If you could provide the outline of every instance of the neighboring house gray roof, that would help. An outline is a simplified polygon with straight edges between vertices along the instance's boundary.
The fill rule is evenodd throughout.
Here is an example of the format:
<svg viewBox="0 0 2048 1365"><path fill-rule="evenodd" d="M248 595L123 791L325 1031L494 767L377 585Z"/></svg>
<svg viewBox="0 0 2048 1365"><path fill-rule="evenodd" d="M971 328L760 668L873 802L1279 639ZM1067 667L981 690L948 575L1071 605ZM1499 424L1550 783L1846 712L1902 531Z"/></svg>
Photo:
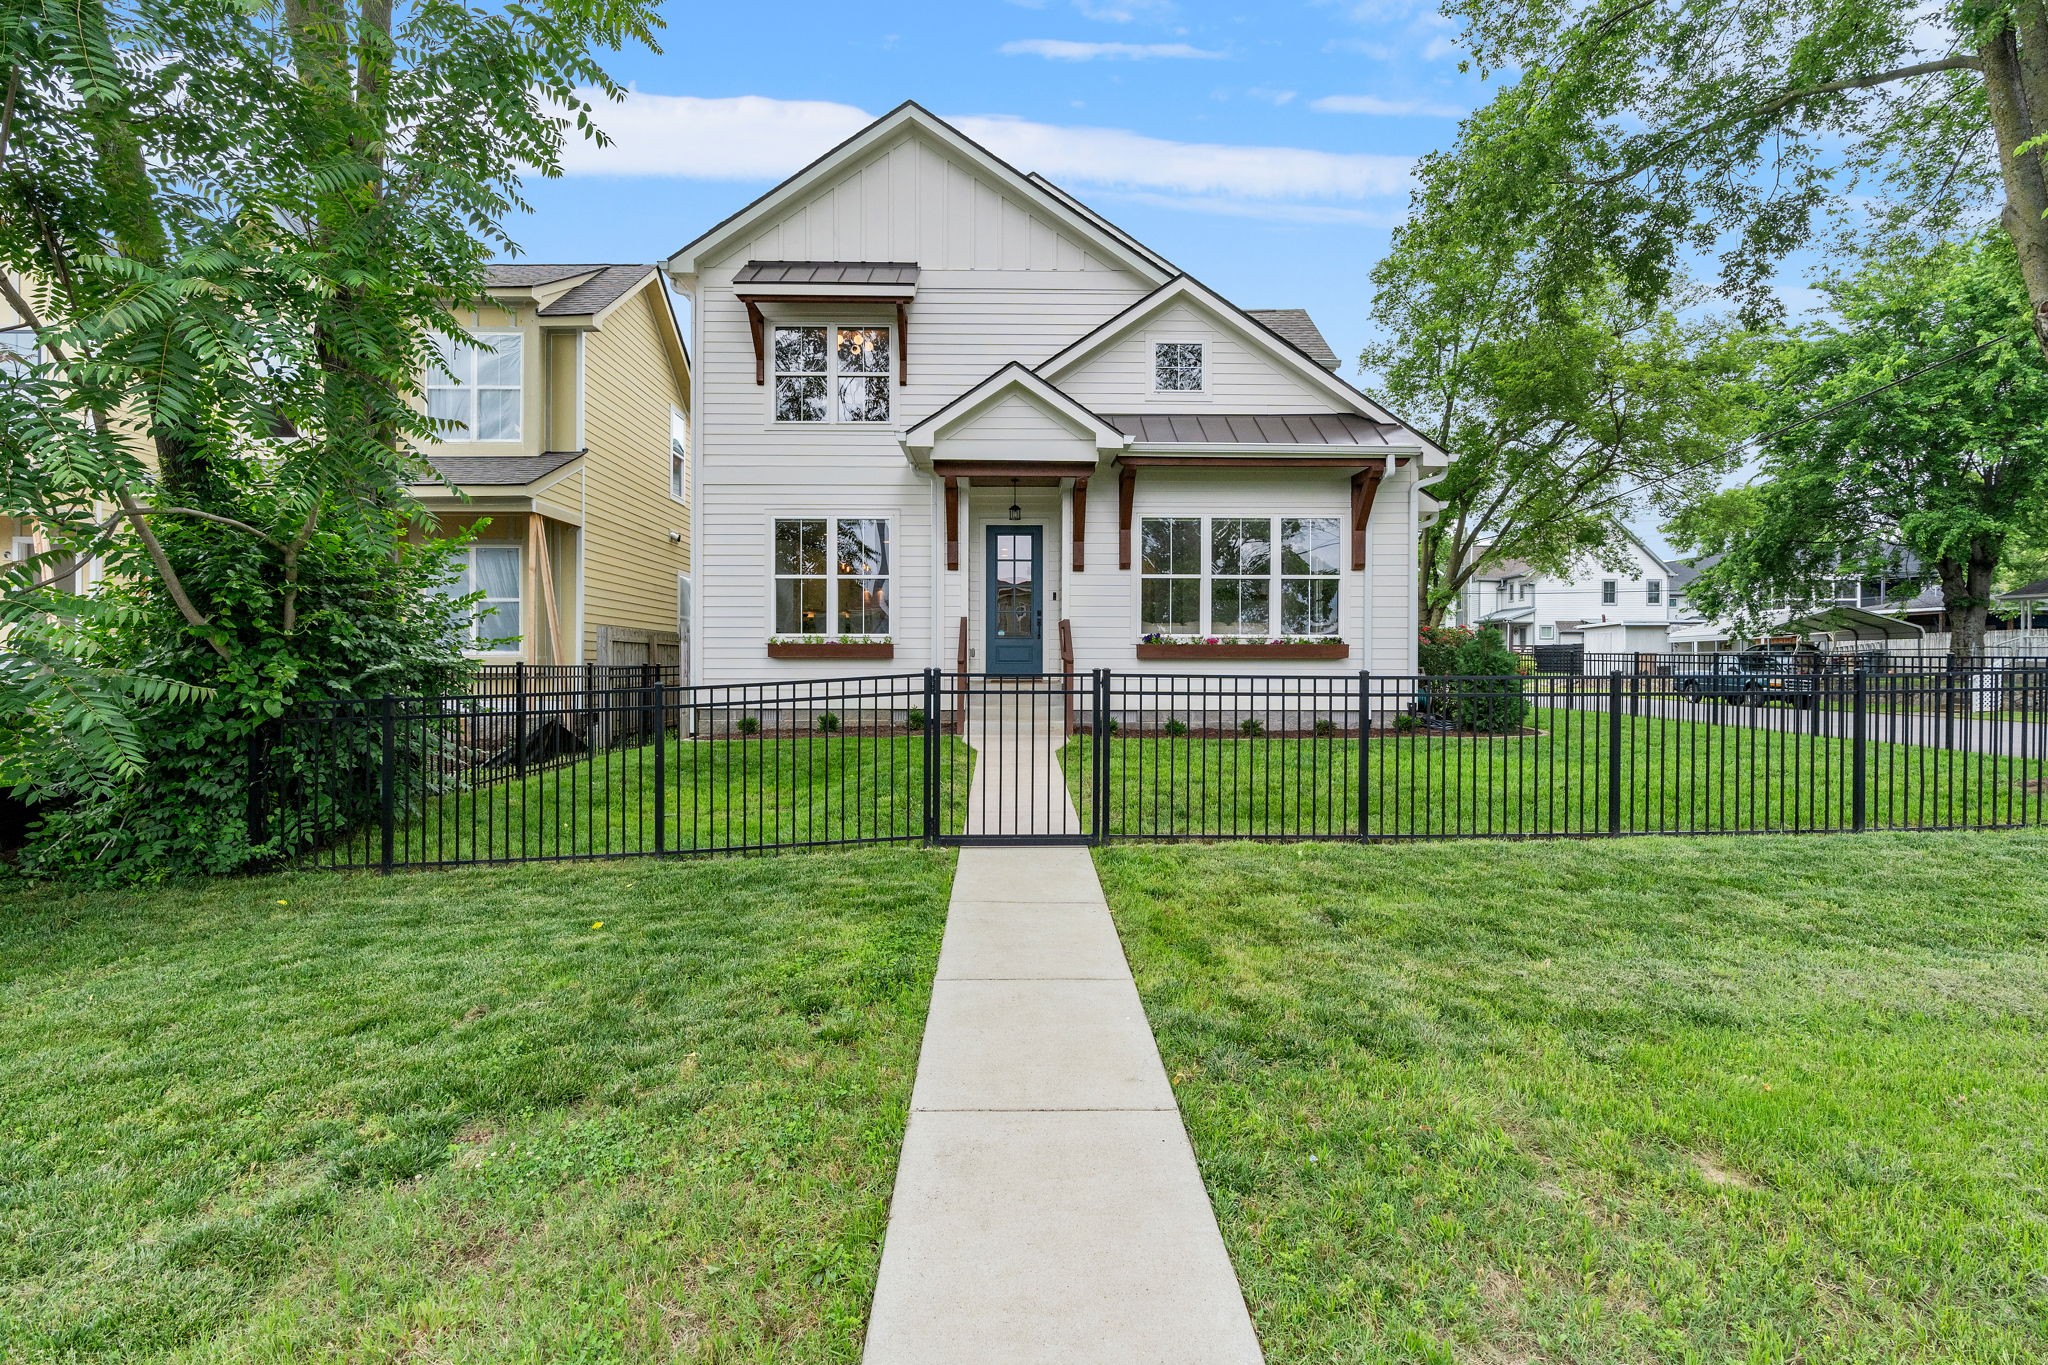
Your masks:
<svg viewBox="0 0 2048 1365"><path fill-rule="evenodd" d="M1340 368L1341 362L1306 311L1298 308L1277 309L1245 309L1246 314L1283 338L1321 365L1333 371Z"/></svg>
<svg viewBox="0 0 2048 1365"><path fill-rule="evenodd" d="M2012 601L2025 600L2048 600L2048 577L2024 585L2004 595L2004 600Z"/></svg>
<svg viewBox="0 0 2048 1365"><path fill-rule="evenodd" d="M593 276L537 310L541 316L582 316L600 312L639 285L654 268L651 264L549 264L491 263L485 267L486 287L521 288L553 283L585 275Z"/></svg>
<svg viewBox="0 0 2048 1365"><path fill-rule="evenodd" d="M546 452L535 456L457 455L430 454L427 461L443 478L459 486L525 485L556 471L583 455L583 450Z"/></svg>
<svg viewBox="0 0 2048 1365"><path fill-rule="evenodd" d="M1525 576L1531 574L1531 567L1526 562L1515 560L1506 560L1487 565L1477 577L1482 580L1509 578Z"/></svg>
<svg viewBox="0 0 2048 1365"><path fill-rule="evenodd" d="M735 285L769 284L915 285L920 275L918 264L904 262L809 261L749 261L735 275Z"/></svg>
<svg viewBox="0 0 2048 1365"><path fill-rule="evenodd" d="M1236 414L1180 413L1102 414L1103 419L1139 443L1198 444L1261 444L1383 448L1391 444L1388 436L1403 429L1395 425L1383 425L1356 414L1330 412L1310 414Z"/></svg>

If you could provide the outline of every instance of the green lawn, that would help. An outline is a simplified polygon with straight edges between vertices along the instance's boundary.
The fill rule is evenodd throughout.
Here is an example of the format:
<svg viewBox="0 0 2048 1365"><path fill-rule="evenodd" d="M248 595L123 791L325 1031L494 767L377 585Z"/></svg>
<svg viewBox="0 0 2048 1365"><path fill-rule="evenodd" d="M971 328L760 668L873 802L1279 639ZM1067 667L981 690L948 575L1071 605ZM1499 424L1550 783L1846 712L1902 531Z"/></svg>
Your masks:
<svg viewBox="0 0 2048 1365"><path fill-rule="evenodd" d="M2025 833L1367 847L1337 845L1112 847L1097 854L1112 908L1270 1361L2030 1362L2048 1358L2048 853L2048 834Z"/></svg>
<svg viewBox="0 0 2048 1365"><path fill-rule="evenodd" d="M946 904L953 858L914 848L712 861L548 866L375 877L308 874L134 893L17 895L0 923L0 1360L857 1361Z"/></svg>
<svg viewBox="0 0 2048 1365"><path fill-rule="evenodd" d="M394 832L394 859L400 866L528 858L571 858L657 851L722 851L923 837L924 742L921 736L883 737L812 732L795 737L666 742L657 778L655 745L604 750L582 759L439 794L417 781L402 783L410 808ZM973 753L961 740L941 739L941 811L964 809ZM381 858L381 833L372 817L349 837L319 849L315 861L353 866L376 865ZM657 843L656 789L663 793Z"/></svg>
<svg viewBox="0 0 2048 1365"><path fill-rule="evenodd" d="M1425 731L1367 740L1362 773L1359 741L1342 735L1244 738L1134 736L1110 740L1109 830L1128 837L1355 836L1360 828L1358 795L1362 779L1367 804L1365 827L1374 837L1605 832L1609 827L1608 718L1604 712L1545 707L1531 709L1524 737ZM1624 721L1621 750L1623 832L1744 832L1852 827L1852 745L1846 739L1647 715ZM2042 762L1871 741L1866 748L1867 822L1870 827L1989 826L2048 822ZM1084 800L1090 737L1079 736L1065 749L1065 767L1077 802Z"/></svg>

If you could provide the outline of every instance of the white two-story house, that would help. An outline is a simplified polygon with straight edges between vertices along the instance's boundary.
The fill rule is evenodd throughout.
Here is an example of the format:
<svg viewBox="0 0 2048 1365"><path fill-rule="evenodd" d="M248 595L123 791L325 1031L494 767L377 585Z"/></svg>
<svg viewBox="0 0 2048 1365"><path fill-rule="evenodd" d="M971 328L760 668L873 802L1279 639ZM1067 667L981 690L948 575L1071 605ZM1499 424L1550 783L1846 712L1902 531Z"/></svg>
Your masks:
<svg viewBox="0 0 2048 1365"><path fill-rule="evenodd" d="M1469 581L1461 596L1458 615L1462 624L1496 627L1510 646L1582 645L1588 654L1611 655L1667 651L1673 624L1681 620L1677 592L1685 572L1665 562L1623 526L1617 556L1609 561L1587 557L1560 574L1541 572L1520 561L1495 562Z"/></svg>
<svg viewBox="0 0 2048 1365"><path fill-rule="evenodd" d="M704 682L828 676L855 659L995 673L1056 672L1067 639L1075 667L1412 671L1415 656L1416 532L1448 457L1334 373L1336 360L1303 312L1246 313L1040 176L1020 172L919 106L904 104L680 249L665 268L691 304L698 440L692 470L698 576L692 676Z"/></svg>

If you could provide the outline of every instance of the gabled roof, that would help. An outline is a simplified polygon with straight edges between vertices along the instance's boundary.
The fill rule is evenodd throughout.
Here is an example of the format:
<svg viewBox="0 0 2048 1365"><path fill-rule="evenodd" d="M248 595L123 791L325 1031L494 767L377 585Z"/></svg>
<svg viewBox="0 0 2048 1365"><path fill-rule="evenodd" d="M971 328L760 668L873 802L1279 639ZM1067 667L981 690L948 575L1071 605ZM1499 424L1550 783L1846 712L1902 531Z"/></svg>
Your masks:
<svg viewBox="0 0 2048 1365"><path fill-rule="evenodd" d="M1056 379L1151 317L1182 301L1193 302L1236 331L1242 340L1292 369L1308 386L1328 394L1338 405L1400 430L1386 438L1390 446L1417 449L1446 461L1447 454L1351 384L1329 371L1301 349L1193 277L1184 274L1175 277L1035 367L1045 377Z"/></svg>
<svg viewBox="0 0 2048 1365"><path fill-rule="evenodd" d="M1093 436L1099 449L1121 449L1129 443L1125 433L1019 362L1011 362L907 429L901 438L906 450L926 450L932 447L940 430L971 415L975 411L1014 390L1025 394Z"/></svg>
<svg viewBox="0 0 2048 1365"><path fill-rule="evenodd" d="M582 450L547 452L529 456L427 454L427 463L445 480L460 487L489 486L524 486L555 472L585 455Z"/></svg>
<svg viewBox="0 0 2048 1365"><path fill-rule="evenodd" d="M1049 215L1143 278L1161 282L1171 274L1155 256L1067 195L1048 189L1047 183L1029 177L951 125L914 102L907 100L670 255L664 266L673 275L694 274L699 258L798 198L864 154L900 132L912 129L978 165L984 172L1022 196L1042 206Z"/></svg>
<svg viewBox="0 0 2048 1365"><path fill-rule="evenodd" d="M590 316L601 313L643 283L655 269L651 264L554 264L496 262L485 265L485 288L531 290L550 285L569 284L567 290L541 303L536 312L545 317Z"/></svg>
<svg viewBox="0 0 2048 1365"><path fill-rule="evenodd" d="M2048 600L2048 578L2044 578L2024 585L2004 595L2002 600L2011 601L2033 601Z"/></svg>
<svg viewBox="0 0 2048 1365"><path fill-rule="evenodd" d="M1328 369L1334 371L1340 368L1341 362L1306 311L1298 308L1279 309L1247 309L1246 314L1265 326Z"/></svg>

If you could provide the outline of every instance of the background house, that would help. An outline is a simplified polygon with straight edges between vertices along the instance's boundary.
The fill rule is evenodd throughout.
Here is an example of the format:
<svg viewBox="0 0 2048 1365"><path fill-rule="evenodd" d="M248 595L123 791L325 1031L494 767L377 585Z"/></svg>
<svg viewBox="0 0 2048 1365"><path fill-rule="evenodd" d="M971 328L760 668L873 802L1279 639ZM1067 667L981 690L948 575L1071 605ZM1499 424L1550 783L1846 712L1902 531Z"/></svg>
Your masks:
<svg viewBox="0 0 2048 1365"><path fill-rule="evenodd" d="M1458 601L1457 618L1460 624L1497 627L1510 647L1581 645L1588 653L1607 654L1666 651L1674 621L1673 582L1678 572L1624 528L1618 563L1607 564L1588 557L1561 574L1539 571L1522 562L1510 560L1491 565L1468 582Z"/></svg>
<svg viewBox="0 0 2048 1365"><path fill-rule="evenodd" d="M486 298L454 312L465 334L444 339L443 356L454 375L426 375L423 400L433 415L457 425L424 455L442 480L412 489L445 530L478 528L456 591L486 594L471 627L474 653L488 661L543 664L679 662L679 625L691 571L691 370L668 295L652 265L516 264L488 266Z"/></svg>

